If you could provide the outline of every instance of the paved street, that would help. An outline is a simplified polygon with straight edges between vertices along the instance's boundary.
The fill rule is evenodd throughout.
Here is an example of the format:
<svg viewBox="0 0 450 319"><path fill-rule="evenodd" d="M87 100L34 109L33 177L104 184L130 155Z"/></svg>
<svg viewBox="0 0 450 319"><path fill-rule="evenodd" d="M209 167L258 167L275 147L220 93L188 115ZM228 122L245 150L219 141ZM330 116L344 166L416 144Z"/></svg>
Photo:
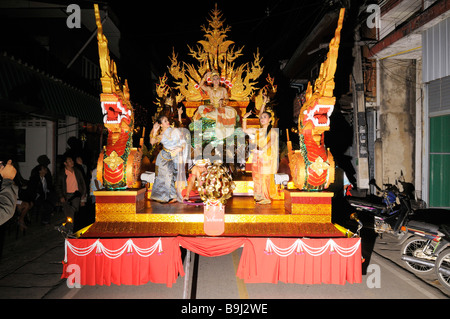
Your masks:
<svg viewBox="0 0 450 319"><path fill-rule="evenodd" d="M191 270L187 296L192 299L363 299L448 299L450 294L443 289L432 275L427 278L420 278L405 270L400 263L398 249L386 236L382 239L377 238L374 246L375 252L371 254L367 272L363 272L362 284L330 285L260 284L245 284L235 276L241 250L237 250L231 254L225 256L209 258L192 254L191 263ZM179 299L183 298L185 278L180 276L172 289L160 284L148 284L140 286L85 286L81 288L68 288L65 281L61 279L62 261L64 254L64 238L50 226L32 225L25 236L15 237L15 231L11 230L5 234L5 244L2 259L0 263L0 299ZM379 271L379 281L374 280L374 274ZM371 247L366 245L366 249Z"/></svg>

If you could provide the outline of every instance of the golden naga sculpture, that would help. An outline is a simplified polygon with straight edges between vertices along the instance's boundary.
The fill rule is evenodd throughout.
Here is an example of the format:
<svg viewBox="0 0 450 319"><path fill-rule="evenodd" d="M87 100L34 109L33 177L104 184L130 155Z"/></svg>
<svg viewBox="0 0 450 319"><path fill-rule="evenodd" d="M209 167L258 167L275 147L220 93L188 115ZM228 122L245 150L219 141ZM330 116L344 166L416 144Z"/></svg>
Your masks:
<svg viewBox="0 0 450 319"><path fill-rule="evenodd" d="M96 22L98 30L97 35L101 73L102 92L100 96L105 128L108 130L108 136L107 143L99 157L97 165L97 178L101 181L107 190L119 190L133 187L137 183L141 165L142 153L142 148L132 148L132 137L134 126L134 113L133 108L130 102L130 95L127 81L122 85L117 74L117 70L115 62L109 58L108 42L103 32L98 5L94 4ZM141 147L143 142L141 138Z"/></svg>
<svg viewBox="0 0 450 319"><path fill-rule="evenodd" d="M189 54L198 61L199 66L195 66L184 62L179 62L177 54L173 52L170 58L171 64L169 67L169 73L173 76L175 85L174 90L181 92L177 97L177 102L182 100L187 109L187 115L191 117L199 105L203 104L207 97L205 93L199 88L199 84L203 76L209 71L218 70L220 77L221 85L227 89L229 100L228 105L243 108L240 113L245 114L245 109L254 93L257 89L257 81L263 71L261 64L261 58L258 51L255 55L253 63L248 63L235 67L235 60L242 55L243 46L235 51L233 41L227 39L226 33L230 30L230 27L223 27L224 22L220 11L217 6L211 11L208 27L202 26L202 29L205 33L205 39L198 41L199 44L195 50L188 46L190 52ZM160 98L164 95L164 91L160 91Z"/></svg>
<svg viewBox="0 0 450 319"><path fill-rule="evenodd" d="M300 111L298 129L300 141L300 150L296 151L292 151L292 144L288 140L288 150L289 162L294 184L298 189L308 191L320 191L328 187L334 180L335 170L335 166L333 157L329 150L325 148L324 141L324 132L330 130L330 117L333 111L335 103L335 98L333 92L335 86L334 77L337 65L337 61L340 39L340 33L343 23L345 9L341 8L338 23L334 37L330 43L326 61L321 66L319 75L313 87L308 83L305 102Z"/></svg>

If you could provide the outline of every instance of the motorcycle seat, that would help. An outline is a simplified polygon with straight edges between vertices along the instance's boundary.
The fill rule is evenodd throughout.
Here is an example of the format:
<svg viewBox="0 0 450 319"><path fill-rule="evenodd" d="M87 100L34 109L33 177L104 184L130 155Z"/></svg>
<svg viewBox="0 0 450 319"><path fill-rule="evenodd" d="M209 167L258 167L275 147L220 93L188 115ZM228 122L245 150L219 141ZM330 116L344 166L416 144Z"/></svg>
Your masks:
<svg viewBox="0 0 450 319"><path fill-rule="evenodd" d="M437 234L437 233L439 229L439 225L431 224L426 222L415 220L409 220L407 224L407 228L415 229L421 231L429 233Z"/></svg>

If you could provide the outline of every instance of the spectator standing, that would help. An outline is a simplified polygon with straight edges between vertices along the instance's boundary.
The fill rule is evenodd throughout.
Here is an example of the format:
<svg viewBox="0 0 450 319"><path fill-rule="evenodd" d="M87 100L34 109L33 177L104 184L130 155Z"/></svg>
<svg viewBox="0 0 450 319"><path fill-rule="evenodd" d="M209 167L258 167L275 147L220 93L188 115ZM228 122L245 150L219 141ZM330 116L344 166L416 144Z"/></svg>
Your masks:
<svg viewBox="0 0 450 319"><path fill-rule="evenodd" d="M42 218L42 223L47 225L50 221L50 217L54 207L54 200L52 195L53 189L53 185L51 177L51 174L48 174L48 168L44 165L40 164L34 169L33 169L28 183L27 190L29 191L34 202L34 206L37 214L41 214Z"/></svg>
<svg viewBox="0 0 450 319"><path fill-rule="evenodd" d="M69 156L65 155L63 162L64 167L58 172L56 183L56 193L63 205L63 209L66 219L66 231L70 234L73 230L73 224L75 216L80 209L80 207L85 205L86 199L86 185L82 171L75 167L73 159Z"/></svg>

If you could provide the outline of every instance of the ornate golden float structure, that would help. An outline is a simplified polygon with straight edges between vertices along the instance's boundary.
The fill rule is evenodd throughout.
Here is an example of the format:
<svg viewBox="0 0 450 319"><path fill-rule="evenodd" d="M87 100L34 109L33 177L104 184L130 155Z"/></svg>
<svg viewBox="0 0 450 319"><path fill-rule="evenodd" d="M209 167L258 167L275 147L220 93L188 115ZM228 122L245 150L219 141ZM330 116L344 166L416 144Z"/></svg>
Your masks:
<svg viewBox="0 0 450 319"><path fill-rule="evenodd" d="M164 204L144 199L145 188L122 188L124 184L117 184L107 169L117 169L119 180L125 179L127 187L135 182L135 175L126 173L129 166L137 168L132 152L122 158L125 152L114 155L107 150L120 150L116 133L132 132L132 113L129 102L127 87L118 85L114 64L110 63L104 37L99 29L99 52L102 65L103 106L111 104L111 112L120 110L125 123L106 123L111 137L99 162L100 177L110 185L107 191L96 192L96 222L76 239L66 239L62 278L67 278L68 286L75 278L75 284L90 285L106 285L115 284L140 285L152 282L172 286L179 276L185 276L183 298L188 298L191 251L203 256L213 257L228 254L242 247L236 275L247 283L262 283L331 284L362 283L361 238L346 238L331 222L331 210L330 193L320 191L331 179L319 180L320 185L307 175L312 171L321 178L325 171L330 178L333 172L329 154L318 153L318 157L305 159L302 152L289 150L294 179L298 189L284 190L285 200L275 200L269 205L255 205L252 194L244 190L245 196L231 196L226 192L208 193L205 198L226 201L226 214L221 211L222 221L220 225L211 223L203 212L203 208L182 203ZM262 72L259 55L255 54L255 62L248 66L234 67L234 60L242 51L229 50L232 41L225 41L227 28L223 28L217 8L212 13L210 28L204 28L206 39L199 50L190 52L200 63L199 69L178 62L172 55L171 75L177 79L177 94L164 83L160 83L161 103L174 106L170 99L184 102L191 115L205 98L196 88L195 83L208 67L213 67L221 70L222 85L227 87L230 103L242 115L245 107L256 90L256 81ZM316 121L316 105L332 105L332 79L333 67L324 67L314 92L310 89L311 95L301 127L301 143L311 137L319 148L322 144L316 138L320 128L308 134L310 117L314 124L323 124L321 114ZM277 91L273 81L269 76L269 85L260 90ZM260 94L256 93L256 108L261 105ZM180 246L185 248L184 271ZM329 54L330 61L337 58L337 48L335 54ZM106 118L110 119L108 106L105 110ZM221 183L229 183L228 175L224 178ZM214 165L217 172L221 170L220 165ZM324 79L325 86L318 85ZM205 191L211 185L207 181ZM96 9L97 22L99 17Z"/></svg>
<svg viewBox="0 0 450 319"><path fill-rule="evenodd" d="M236 181L236 192L244 192L248 196L233 196L227 202L227 213L225 217L225 229L222 236L329 237L341 237L342 233L331 223L331 193L319 192L334 180L334 165L332 156L323 144L323 132L329 128L329 119L334 103L333 90L340 31L342 27L344 13L342 9L335 37L330 44L330 51L313 88L308 86L307 100L300 116L299 126L301 150L295 152L289 144L289 161L294 184L298 189L284 190L284 200L273 201L271 205L259 206L254 204L251 189L251 181ZM96 221L82 237L188 236L205 236L203 225L203 208L179 203L169 205L148 201L144 195L145 188L131 189L137 182L136 175L141 154L139 149L133 150L129 143L133 126L133 111L130 103L127 84L121 85L114 64L109 58L106 38L102 33L100 19L96 5L96 16L98 28L98 39L103 91L101 99L109 135L108 144L98 162L98 177L107 185L111 185L106 191L96 192ZM198 42L196 50L190 48L190 55L199 63L198 67L178 60L174 51L170 59L169 73L174 79L174 87L169 87L167 75L161 76L157 89L159 106L171 99L184 104L188 116L192 117L199 106L204 104L207 98L197 86L207 70L219 70L221 85L227 89L229 97L228 106L234 107L241 116L245 113L250 100L254 98L256 110L262 106L262 91L277 92L273 77L267 76L268 84L261 89L256 86L263 70L259 53L254 53L254 61L237 66L236 61L242 54L243 47L235 50L233 41L227 40L228 27L224 27L221 13L216 7L211 13L208 27L202 26L206 38ZM126 146L121 154L116 150L117 140ZM108 111L120 115L112 124ZM258 125L258 119L254 119L249 125ZM129 150L127 160L122 156Z"/></svg>

